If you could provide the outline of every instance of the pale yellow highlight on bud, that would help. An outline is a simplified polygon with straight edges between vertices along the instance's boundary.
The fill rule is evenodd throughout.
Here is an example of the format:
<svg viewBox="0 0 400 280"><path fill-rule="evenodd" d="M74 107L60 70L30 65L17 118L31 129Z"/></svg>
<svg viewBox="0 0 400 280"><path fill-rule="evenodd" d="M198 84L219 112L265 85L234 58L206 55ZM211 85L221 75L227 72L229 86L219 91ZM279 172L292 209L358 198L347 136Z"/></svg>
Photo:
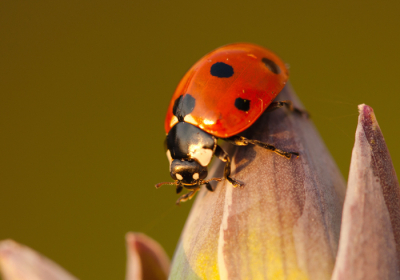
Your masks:
<svg viewBox="0 0 400 280"><path fill-rule="evenodd" d="M283 252L280 246L281 241L281 237L277 235L278 236L270 236L266 241L266 247L270 249L267 254L267 261L266 265L270 268L267 275L268 279L279 280L307 280L309 279L305 273L299 268L297 264L295 248L293 243L285 248L285 256L283 256ZM285 262L291 266L286 270L290 273L286 276L284 265L285 263L284 258L288 259L290 260ZM251 251L256 248L251 247ZM257 279L262 279L261 277Z"/></svg>

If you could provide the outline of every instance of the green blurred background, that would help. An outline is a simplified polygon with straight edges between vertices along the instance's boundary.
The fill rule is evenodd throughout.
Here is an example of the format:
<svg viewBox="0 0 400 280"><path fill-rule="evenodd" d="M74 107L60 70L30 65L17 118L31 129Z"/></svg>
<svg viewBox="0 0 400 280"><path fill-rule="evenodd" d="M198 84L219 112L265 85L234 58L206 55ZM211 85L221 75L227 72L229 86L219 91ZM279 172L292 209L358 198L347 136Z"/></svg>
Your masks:
<svg viewBox="0 0 400 280"><path fill-rule="evenodd" d="M396 141L400 135L398 109L400 86L398 82L400 55L400 1L183 1L40 1L0 0L0 197L0 239L10 238L34 248L55 261L81 279L123 279L125 271L124 234L129 231L142 231L159 241L171 257L192 203L177 208L174 203L177 197L171 185L155 190L154 183L169 180L168 163L163 149L165 112L175 87L187 69L204 54L224 44L235 42L253 42L271 49L290 65L290 81L308 110L343 174L347 176L357 120L357 105L365 102L374 108L396 167L399 172L400 149Z"/></svg>

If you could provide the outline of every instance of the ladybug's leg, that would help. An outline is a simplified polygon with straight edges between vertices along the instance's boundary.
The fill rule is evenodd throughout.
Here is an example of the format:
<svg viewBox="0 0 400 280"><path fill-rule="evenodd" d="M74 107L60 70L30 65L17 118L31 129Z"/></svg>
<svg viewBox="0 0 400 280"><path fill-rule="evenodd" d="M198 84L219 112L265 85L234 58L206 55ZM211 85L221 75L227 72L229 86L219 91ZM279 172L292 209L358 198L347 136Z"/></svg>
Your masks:
<svg viewBox="0 0 400 280"><path fill-rule="evenodd" d="M286 101L281 101L273 102L267 107L266 111L269 112L282 107L285 106L289 111L297 113L304 116L308 118L309 117L309 113L307 111L299 109L293 106L292 102L288 100L284 100Z"/></svg>
<svg viewBox="0 0 400 280"><path fill-rule="evenodd" d="M177 200L176 204L178 205L181 203L179 202L184 202L191 199L196 193L200 188L197 188L183 195Z"/></svg>
<svg viewBox="0 0 400 280"><path fill-rule="evenodd" d="M223 180L223 178L211 178L213 179L205 180L201 180L199 181L199 185L205 185L208 190L212 192L215 190L209 182L214 181L218 181L218 182Z"/></svg>
<svg viewBox="0 0 400 280"><path fill-rule="evenodd" d="M212 193L214 190L210 183L206 182L208 183L205 183L207 190L211 191Z"/></svg>
<svg viewBox="0 0 400 280"><path fill-rule="evenodd" d="M235 187L243 187L243 184L235 180L230 177L231 169L231 163L229 155L218 145L217 146L214 154L222 161L226 163L224 170L224 178L225 178Z"/></svg>
<svg viewBox="0 0 400 280"><path fill-rule="evenodd" d="M233 144L239 146L246 146L249 144L253 144L274 152L289 159L294 155L297 157L299 156L299 153L295 152L286 152L281 150L270 144L261 142L257 140L254 140L248 139L242 136L234 136L226 139L224 140L228 141Z"/></svg>
<svg viewBox="0 0 400 280"><path fill-rule="evenodd" d="M176 188L176 194L179 194L183 189L184 188L180 185L177 185Z"/></svg>

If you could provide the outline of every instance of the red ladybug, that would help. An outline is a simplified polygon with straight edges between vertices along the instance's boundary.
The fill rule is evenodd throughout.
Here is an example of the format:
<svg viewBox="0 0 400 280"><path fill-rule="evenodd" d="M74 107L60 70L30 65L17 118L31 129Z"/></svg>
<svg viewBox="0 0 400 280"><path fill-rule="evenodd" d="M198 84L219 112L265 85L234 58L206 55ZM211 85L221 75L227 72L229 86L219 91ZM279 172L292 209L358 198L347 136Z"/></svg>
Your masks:
<svg viewBox="0 0 400 280"><path fill-rule="evenodd" d="M223 178L204 180L207 176L207 168L214 154L225 163L224 176L234 187L243 187L241 183L230 177L231 168L229 155L217 144L217 139L221 138L235 145L242 146L250 144L257 145L272 151L289 159L294 155L298 156L297 152L287 152L277 149L272 145L236 135L253 124L266 109L272 110L286 105L291 111L304 112L293 108L290 101L272 102L285 85L288 79L288 71L283 61L270 51L257 45L245 43L238 43L224 46L213 51L202 58L190 68L178 85L169 105L165 121L166 141L166 151L170 164L170 174L174 181L156 184L157 188L164 184L176 185L176 190L179 194L184 187L192 191L180 197L177 203L191 199L204 183L209 191L214 191L209 182L213 180L219 181Z"/></svg>

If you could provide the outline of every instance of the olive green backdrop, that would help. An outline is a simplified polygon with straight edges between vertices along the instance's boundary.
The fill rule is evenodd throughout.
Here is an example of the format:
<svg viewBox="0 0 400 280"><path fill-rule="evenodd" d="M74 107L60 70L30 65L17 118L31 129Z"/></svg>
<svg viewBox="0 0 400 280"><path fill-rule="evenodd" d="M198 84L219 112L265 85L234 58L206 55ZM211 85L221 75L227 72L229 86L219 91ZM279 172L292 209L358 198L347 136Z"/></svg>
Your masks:
<svg viewBox="0 0 400 280"><path fill-rule="evenodd" d="M161 181L169 181L168 164L163 148L164 132L163 125L166 108L177 83L188 68L204 54L224 44L235 42L253 42L271 49L290 65L290 81L308 110L343 174L347 176L357 120L357 105L365 102L374 108L398 172L400 167L399 128L400 1L388 1L272 1L89 1L0 1L0 239L10 238L34 248L57 262L81 279L123 279L125 271L124 234L128 231L142 231L159 241L171 257L192 203L184 203L180 208L174 205L177 197L171 185L155 190L154 184Z"/></svg>

